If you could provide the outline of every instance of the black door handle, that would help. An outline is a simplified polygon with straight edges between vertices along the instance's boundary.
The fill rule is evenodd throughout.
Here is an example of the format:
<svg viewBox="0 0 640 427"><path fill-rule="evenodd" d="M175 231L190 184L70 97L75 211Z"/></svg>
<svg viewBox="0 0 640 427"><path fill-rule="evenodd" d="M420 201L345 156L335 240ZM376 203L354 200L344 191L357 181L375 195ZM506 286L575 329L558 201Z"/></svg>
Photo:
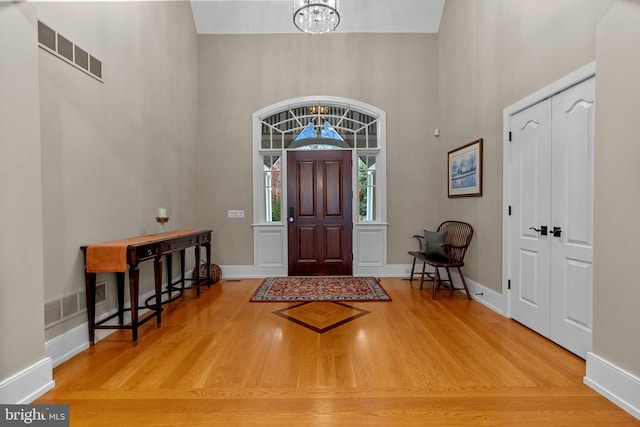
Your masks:
<svg viewBox="0 0 640 427"><path fill-rule="evenodd" d="M293 223L294 221L294 209L293 207L289 207L289 211L288 222Z"/></svg>
<svg viewBox="0 0 640 427"><path fill-rule="evenodd" d="M561 233L562 233L561 227L555 227L554 225L552 232L553 236L556 237L561 237Z"/></svg>
<svg viewBox="0 0 640 427"><path fill-rule="evenodd" d="M548 228L546 225L542 225L541 227L540 225L540 229L535 229L537 228L531 227L528 229L533 230L541 234L542 235L548 235Z"/></svg>

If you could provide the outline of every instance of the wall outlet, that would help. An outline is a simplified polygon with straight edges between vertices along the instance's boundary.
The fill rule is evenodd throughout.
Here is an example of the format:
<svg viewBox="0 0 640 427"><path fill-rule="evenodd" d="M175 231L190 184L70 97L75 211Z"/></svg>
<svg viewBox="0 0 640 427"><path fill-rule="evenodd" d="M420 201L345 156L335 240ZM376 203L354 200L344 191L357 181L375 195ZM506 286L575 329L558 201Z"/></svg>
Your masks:
<svg viewBox="0 0 640 427"><path fill-rule="evenodd" d="M228 218L244 218L244 210L228 210Z"/></svg>

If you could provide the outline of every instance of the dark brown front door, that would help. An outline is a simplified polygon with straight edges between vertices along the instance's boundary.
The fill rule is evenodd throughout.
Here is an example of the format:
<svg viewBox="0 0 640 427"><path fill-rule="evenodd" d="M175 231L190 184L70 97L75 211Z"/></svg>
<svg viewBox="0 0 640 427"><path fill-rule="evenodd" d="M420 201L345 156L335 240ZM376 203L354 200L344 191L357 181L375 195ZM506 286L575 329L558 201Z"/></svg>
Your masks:
<svg viewBox="0 0 640 427"><path fill-rule="evenodd" d="M341 150L312 150L308 151L289 151L287 164L288 200L288 253L289 275L352 275L352 267L351 151Z"/></svg>

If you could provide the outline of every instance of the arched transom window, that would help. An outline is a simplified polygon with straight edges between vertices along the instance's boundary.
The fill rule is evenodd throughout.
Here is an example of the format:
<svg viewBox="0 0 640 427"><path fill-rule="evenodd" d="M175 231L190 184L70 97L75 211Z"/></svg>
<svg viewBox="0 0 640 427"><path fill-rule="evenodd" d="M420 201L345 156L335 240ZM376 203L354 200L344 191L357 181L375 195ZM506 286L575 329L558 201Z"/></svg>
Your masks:
<svg viewBox="0 0 640 427"><path fill-rule="evenodd" d="M352 109L348 106L342 106L314 104L285 109L261 119L261 149L287 149L291 148L323 146L334 146L343 148L378 149L378 123L379 117Z"/></svg>

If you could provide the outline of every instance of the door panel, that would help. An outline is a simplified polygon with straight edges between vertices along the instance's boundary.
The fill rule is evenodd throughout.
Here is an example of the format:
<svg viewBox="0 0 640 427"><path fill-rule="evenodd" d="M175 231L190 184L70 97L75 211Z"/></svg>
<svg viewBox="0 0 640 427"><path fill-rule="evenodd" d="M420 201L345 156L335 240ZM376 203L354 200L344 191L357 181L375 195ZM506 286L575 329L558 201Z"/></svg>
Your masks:
<svg viewBox="0 0 640 427"><path fill-rule="evenodd" d="M316 210L316 184L315 163L307 161L296 162L296 168L295 175L297 178L297 188L296 192L297 200L297 204L289 204L289 206L296 206L297 210L297 215L301 217L315 218Z"/></svg>
<svg viewBox="0 0 640 427"><path fill-rule="evenodd" d="M550 281L549 258L549 237L533 229L541 230L541 226L548 226L550 218L550 194L551 122L550 101L546 100L512 116L511 124L512 132L511 157L512 171L511 175L512 185L511 196L512 208L511 235L513 239L511 259L512 283L512 317L527 326L546 336L549 330L549 291Z"/></svg>
<svg viewBox="0 0 640 427"><path fill-rule="evenodd" d="M539 290L538 286L539 280L538 274L539 268L539 253L533 251L521 250L520 253L520 263L519 261L520 272L517 290L518 292L518 302L521 303L528 304L535 309L540 309L540 305Z"/></svg>
<svg viewBox="0 0 640 427"><path fill-rule="evenodd" d="M551 275L552 279L551 310L551 339L584 358L591 349L592 331L593 221L593 185L595 77L554 96L552 101L553 117L553 159L552 170L554 186L552 197L552 226L561 228L562 232L559 237L551 237Z"/></svg>
<svg viewBox="0 0 640 427"><path fill-rule="evenodd" d="M287 168L288 172L288 206L293 208L293 217L288 224L289 264L289 275L352 275L352 244L351 173L351 151L341 150L325 151L321 150L288 152Z"/></svg>
<svg viewBox="0 0 640 427"><path fill-rule="evenodd" d="M324 162L324 187L325 191L324 196L324 218L340 218L343 216L345 208L343 205L344 198L342 194L344 190L342 187L343 171L342 162ZM352 191L349 187L348 192Z"/></svg>

